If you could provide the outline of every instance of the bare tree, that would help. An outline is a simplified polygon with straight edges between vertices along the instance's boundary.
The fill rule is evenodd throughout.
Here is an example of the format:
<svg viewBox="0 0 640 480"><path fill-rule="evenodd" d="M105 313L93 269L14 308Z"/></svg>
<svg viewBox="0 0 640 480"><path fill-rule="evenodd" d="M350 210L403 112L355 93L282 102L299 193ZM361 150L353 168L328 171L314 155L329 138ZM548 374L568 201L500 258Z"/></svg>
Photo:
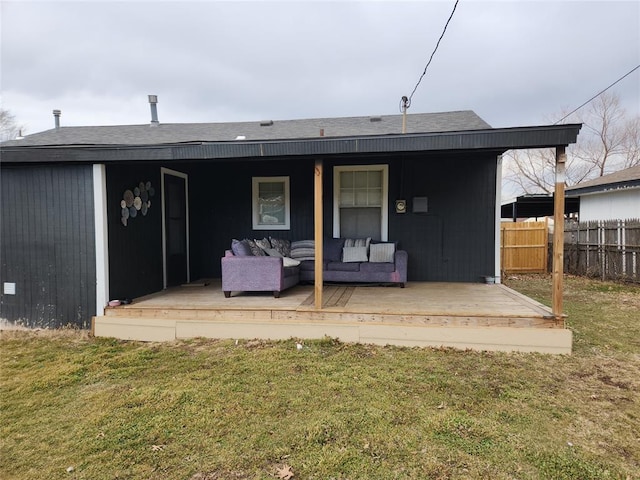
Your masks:
<svg viewBox="0 0 640 480"><path fill-rule="evenodd" d="M0 108L0 142L15 139L23 128L22 126L17 123L14 115L8 110Z"/></svg>
<svg viewBox="0 0 640 480"><path fill-rule="evenodd" d="M619 170L640 164L640 116L629 117L624 109L620 104L619 97L605 92L592 101L584 112L568 118L565 123L584 123L576 145L570 145L567 150L566 186L572 185ZM555 185L555 153L553 149L536 149L538 150L510 151L505 154L505 190L518 194L545 193L553 192Z"/></svg>

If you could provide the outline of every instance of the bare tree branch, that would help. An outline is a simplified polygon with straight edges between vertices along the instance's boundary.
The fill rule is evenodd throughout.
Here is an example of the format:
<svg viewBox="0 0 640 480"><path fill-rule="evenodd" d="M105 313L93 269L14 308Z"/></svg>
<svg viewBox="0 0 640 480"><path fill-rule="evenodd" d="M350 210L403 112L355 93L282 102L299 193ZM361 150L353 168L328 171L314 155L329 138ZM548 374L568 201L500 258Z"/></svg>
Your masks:
<svg viewBox="0 0 640 480"><path fill-rule="evenodd" d="M567 121L584 123L576 144L568 147L567 152L566 185L570 186L600 176L625 168L640 164L640 117L636 116L630 118L620 104L620 100L616 95L605 92L594 99L585 111ZM553 149L509 151L504 156L505 183L520 193L550 193L554 190L555 154Z"/></svg>

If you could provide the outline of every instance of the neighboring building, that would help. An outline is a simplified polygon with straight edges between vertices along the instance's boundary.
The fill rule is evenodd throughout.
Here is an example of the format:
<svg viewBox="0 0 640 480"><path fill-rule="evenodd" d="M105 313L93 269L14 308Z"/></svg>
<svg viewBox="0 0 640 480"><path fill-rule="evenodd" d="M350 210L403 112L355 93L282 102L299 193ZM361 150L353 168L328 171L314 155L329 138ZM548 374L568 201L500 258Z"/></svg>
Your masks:
<svg viewBox="0 0 640 480"><path fill-rule="evenodd" d="M640 165L629 168L569 187L566 191L567 197L580 198L579 218L580 222L595 221L636 219L640 218Z"/></svg>
<svg viewBox="0 0 640 480"><path fill-rule="evenodd" d="M233 238L275 236L292 240L314 238L314 164L323 161L323 229L326 236L365 236L397 242L409 255L409 281L480 282L487 276L500 276L499 247L501 155L509 149L565 146L575 142L581 125L558 125L493 129L472 111L408 115L406 133L401 133L402 115L387 116L205 124L158 124L156 117L149 125L56 128L2 144L0 250L0 318L34 327L89 326L92 316L101 314L109 299L135 298L195 279L220 277L220 259ZM285 216L275 212L262 220L256 215L258 190L277 186L284 197ZM396 208L396 201L404 201L407 209Z"/></svg>

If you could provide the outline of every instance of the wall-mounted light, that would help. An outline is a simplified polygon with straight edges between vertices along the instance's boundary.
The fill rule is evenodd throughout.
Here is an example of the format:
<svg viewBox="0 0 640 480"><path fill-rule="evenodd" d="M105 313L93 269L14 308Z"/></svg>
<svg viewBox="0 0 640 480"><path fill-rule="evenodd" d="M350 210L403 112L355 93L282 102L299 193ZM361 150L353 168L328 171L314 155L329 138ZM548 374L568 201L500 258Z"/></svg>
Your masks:
<svg viewBox="0 0 640 480"><path fill-rule="evenodd" d="M407 204L406 200L400 199L399 199L395 201L395 209L396 213L401 214L406 213L407 211Z"/></svg>

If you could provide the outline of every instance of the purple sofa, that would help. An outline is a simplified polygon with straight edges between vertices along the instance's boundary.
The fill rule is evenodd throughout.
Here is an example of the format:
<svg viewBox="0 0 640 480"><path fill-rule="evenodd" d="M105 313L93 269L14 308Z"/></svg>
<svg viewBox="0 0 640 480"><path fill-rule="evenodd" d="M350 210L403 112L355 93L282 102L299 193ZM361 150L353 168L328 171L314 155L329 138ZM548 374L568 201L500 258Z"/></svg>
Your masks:
<svg viewBox="0 0 640 480"><path fill-rule="evenodd" d="M246 240L232 242L232 249L226 251L221 260L222 274L222 287L225 297L229 298L232 292L243 291L271 291L276 298L280 297L280 292L301 282L315 282L313 241L309 240L287 243L286 249L276 253L267 244L270 242L266 238L259 242L264 242L268 255L260 251L260 255L254 255L256 247L255 241ZM323 257L323 281L374 284L396 284L403 288L407 280L408 255L406 251L396 249L396 244L389 242L372 242L366 239L366 245L350 246L349 240L341 239L329 239L324 242ZM364 241L351 239L351 243ZM279 241L271 238L272 244ZM288 257L282 257L283 252ZM297 264L291 266L284 264Z"/></svg>
<svg viewBox="0 0 640 480"><path fill-rule="evenodd" d="M299 283L299 266L284 267L283 258L272 256L236 256L231 250L227 250L221 260L222 289L226 298L230 297L232 291L271 291L276 299L280 296L280 292Z"/></svg>

